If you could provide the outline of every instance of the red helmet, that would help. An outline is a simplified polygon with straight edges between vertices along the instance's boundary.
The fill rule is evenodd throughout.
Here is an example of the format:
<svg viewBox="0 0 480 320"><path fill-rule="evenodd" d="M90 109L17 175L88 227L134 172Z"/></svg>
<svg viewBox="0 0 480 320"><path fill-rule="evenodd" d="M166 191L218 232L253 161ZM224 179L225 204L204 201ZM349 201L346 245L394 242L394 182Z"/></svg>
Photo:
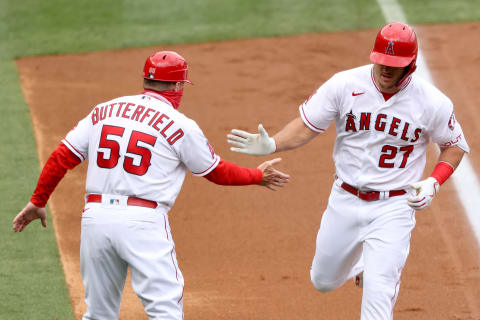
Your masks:
<svg viewBox="0 0 480 320"><path fill-rule="evenodd" d="M183 82L192 83L187 79L188 69L187 63L184 58L175 52L171 51L159 51L147 58L144 66L143 77L147 79L159 81L176 82Z"/></svg>
<svg viewBox="0 0 480 320"><path fill-rule="evenodd" d="M370 55L370 60L374 63L394 67L405 67L411 65L414 69L417 56L418 48L416 35L413 29L408 25L396 22L385 25L380 31L377 36L374 46Z"/></svg>

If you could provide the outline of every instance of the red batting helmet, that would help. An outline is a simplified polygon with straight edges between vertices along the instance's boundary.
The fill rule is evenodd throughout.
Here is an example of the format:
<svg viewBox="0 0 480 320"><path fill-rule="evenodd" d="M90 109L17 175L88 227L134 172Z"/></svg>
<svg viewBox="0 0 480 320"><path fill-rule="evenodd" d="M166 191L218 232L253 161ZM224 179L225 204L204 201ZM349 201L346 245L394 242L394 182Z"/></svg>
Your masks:
<svg viewBox="0 0 480 320"><path fill-rule="evenodd" d="M147 58L144 66L143 75L145 79L170 82L183 82L192 83L187 79L188 69L187 63L184 58L175 52L171 51L159 51Z"/></svg>
<svg viewBox="0 0 480 320"><path fill-rule="evenodd" d="M418 48L416 35L413 29L408 25L396 22L385 25L380 31L377 36L374 46L370 55L370 60L375 63L378 64L395 67L405 67L411 65L413 69L417 66L415 64L417 57Z"/></svg>

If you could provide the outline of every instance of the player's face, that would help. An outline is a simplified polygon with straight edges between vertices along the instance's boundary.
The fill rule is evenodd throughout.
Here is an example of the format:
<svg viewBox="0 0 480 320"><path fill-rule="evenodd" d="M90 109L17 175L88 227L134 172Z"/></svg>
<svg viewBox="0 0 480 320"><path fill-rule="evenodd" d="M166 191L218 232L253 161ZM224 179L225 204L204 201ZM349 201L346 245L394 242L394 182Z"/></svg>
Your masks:
<svg viewBox="0 0 480 320"><path fill-rule="evenodd" d="M375 81L380 90L387 93L393 93L399 90L395 85L401 78L404 72L405 67L392 67L378 64L374 64L374 75Z"/></svg>

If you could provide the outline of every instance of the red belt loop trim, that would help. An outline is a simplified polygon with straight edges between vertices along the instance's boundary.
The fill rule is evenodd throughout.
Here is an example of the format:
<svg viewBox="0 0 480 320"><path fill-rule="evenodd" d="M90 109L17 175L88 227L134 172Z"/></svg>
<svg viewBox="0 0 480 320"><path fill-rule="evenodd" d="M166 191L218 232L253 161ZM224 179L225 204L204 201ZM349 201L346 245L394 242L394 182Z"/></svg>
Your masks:
<svg viewBox="0 0 480 320"><path fill-rule="evenodd" d="M366 192L362 192L358 189L344 182L341 185L342 188L347 191L365 201L375 201L380 200L380 193L382 192L376 191ZM390 190L392 191L387 191L390 197L398 196L403 195L407 193L405 190Z"/></svg>
<svg viewBox="0 0 480 320"><path fill-rule="evenodd" d="M127 201L127 205L145 207L154 209L158 207L158 206L157 202L149 200L139 198L135 197L128 197ZM100 194L88 194L87 197L87 202L101 203L102 201L102 195Z"/></svg>

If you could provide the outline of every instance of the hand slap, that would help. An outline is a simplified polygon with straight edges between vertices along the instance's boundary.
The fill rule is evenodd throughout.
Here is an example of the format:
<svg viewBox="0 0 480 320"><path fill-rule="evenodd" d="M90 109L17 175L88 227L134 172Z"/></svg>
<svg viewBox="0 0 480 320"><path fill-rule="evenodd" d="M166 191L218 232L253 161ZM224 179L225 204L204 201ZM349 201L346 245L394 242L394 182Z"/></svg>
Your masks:
<svg viewBox="0 0 480 320"><path fill-rule="evenodd" d="M263 128L262 124L259 124L258 129L259 133L255 134L250 133L245 131L236 129L232 129L231 134L227 134L227 142L234 147L229 149L235 152L252 155L259 156L267 155L275 152L276 148L275 142L273 138L269 137L267 131Z"/></svg>
<svg viewBox="0 0 480 320"><path fill-rule="evenodd" d="M276 158L271 160L263 162L257 168L261 170L263 175L260 184L270 189L271 190L276 191L280 187L284 187L288 183L290 179L289 175L279 171L274 168L273 166L281 161L281 158Z"/></svg>
<svg viewBox="0 0 480 320"><path fill-rule="evenodd" d="M434 197L439 190L440 185L436 179L432 177L427 178L427 179L414 183L409 186L416 190L417 195L408 199L408 205L416 210L422 210L428 207L431 203Z"/></svg>

